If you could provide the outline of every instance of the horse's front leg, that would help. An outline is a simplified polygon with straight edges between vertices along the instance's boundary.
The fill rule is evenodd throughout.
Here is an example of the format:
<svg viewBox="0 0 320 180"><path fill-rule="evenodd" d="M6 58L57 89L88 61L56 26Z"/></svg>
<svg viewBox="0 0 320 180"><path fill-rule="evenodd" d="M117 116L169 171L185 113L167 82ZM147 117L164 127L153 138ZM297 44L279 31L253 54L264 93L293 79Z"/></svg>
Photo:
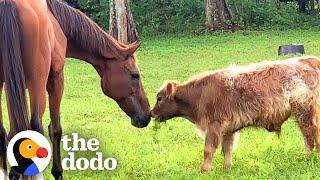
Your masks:
<svg viewBox="0 0 320 180"><path fill-rule="evenodd" d="M49 133L51 141L53 145L53 164L51 172L55 179L62 179L62 169L61 164L60 147L60 143L62 134L62 130L60 122L60 106L63 93L64 86L64 82L63 71L59 72L51 71L49 77L47 86L47 90L49 95L49 103L50 115L51 121L49 127Z"/></svg>

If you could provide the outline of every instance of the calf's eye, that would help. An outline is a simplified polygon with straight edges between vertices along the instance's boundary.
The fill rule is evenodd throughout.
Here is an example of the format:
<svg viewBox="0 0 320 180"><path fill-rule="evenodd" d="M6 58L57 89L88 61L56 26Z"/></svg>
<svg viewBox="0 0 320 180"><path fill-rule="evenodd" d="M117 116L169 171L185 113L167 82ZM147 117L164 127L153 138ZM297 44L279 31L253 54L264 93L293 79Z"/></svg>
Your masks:
<svg viewBox="0 0 320 180"><path fill-rule="evenodd" d="M157 98L158 103L159 102L162 101L162 97L160 96L158 97Z"/></svg>

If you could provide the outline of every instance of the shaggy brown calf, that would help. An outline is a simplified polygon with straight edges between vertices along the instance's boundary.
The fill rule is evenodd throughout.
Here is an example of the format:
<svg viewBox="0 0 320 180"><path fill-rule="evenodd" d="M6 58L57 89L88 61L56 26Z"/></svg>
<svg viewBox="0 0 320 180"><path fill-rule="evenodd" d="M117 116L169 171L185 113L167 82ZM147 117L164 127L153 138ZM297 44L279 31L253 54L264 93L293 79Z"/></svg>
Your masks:
<svg viewBox="0 0 320 180"><path fill-rule="evenodd" d="M204 73L194 77L184 83L180 84L174 81L169 81L164 84L157 96L157 102L151 113L153 117L163 121L176 117L183 117L188 119L195 124L206 133L204 153L204 160L201 169L202 172L210 171L212 159L217 147L221 142L224 155L224 168L229 169L232 164L232 151L235 133L245 127L251 126L264 128L271 132L280 133L282 124L292 115L296 116L297 122L304 137L305 143L305 152L310 154L316 144L317 150L320 150L320 118L319 114L320 108L319 86L320 76L320 60L315 57L302 57L281 61L263 62L245 67L231 67L227 69Z"/></svg>

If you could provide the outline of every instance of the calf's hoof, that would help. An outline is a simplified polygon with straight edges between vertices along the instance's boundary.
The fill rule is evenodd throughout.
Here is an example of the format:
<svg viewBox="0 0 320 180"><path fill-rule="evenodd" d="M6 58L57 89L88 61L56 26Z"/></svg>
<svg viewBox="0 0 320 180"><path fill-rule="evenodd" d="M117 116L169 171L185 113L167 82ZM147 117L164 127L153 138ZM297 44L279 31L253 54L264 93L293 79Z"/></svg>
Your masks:
<svg viewBox="0 0 320 180"><path fill-rule="evenodd" d="M211 171L211 166L207 165L202 165L201 169L200 170L201 173L207 173Z"/></svg>
<svg viewBox="0 0 320 180"><path fill-rule="evenodd" d="M306 155L310 155L312 152L313 151L309 149L305 149L304 154Z"/></svg>
<svg viewBox="0 0 320 180"><path fill-rule="evenodd" d="M233 164L224 164L223 168L225 172L226 171L229 171L231 169L232 165Z"/></svg>

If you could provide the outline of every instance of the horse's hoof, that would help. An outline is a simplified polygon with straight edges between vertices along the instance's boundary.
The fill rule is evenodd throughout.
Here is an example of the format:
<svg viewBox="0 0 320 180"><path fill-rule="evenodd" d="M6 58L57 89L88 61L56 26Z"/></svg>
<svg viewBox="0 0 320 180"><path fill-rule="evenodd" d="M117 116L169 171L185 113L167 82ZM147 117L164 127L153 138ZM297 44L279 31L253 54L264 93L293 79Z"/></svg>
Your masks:
<svg viewBox="0 0 320 180"><path fill-rule="evenodd" d="M55 179L56 180L62 180L62 178L63 180L62 175L53 175Z"/></svg>
<svg viewBox="0 0 320 180"><path fill-rule="evenodd" d="M57 171L53 170L52 169L51 174L54 176L55 180L62 180L63 179L62 176L62 171Z"/></svg>
<svg viewBox="0 0 320 180"><path fill-rule="evenodd" d="M19 180L20 176L20 174L13 170L11 170L9 174L9 179L12 180Z"/></svg>

